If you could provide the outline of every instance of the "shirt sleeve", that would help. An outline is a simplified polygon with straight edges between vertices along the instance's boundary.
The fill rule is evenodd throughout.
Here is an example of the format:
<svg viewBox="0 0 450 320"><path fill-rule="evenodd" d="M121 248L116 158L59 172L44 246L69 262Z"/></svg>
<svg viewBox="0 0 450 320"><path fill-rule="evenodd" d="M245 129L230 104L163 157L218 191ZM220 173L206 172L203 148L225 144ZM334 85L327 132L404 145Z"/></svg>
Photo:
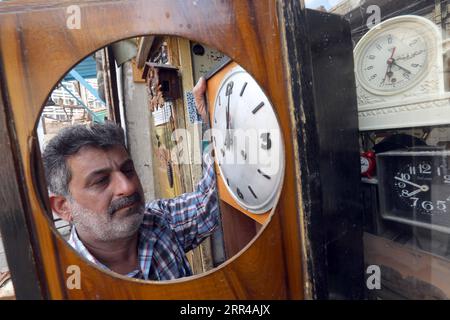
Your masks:
<svg viewBox="0 0 450 320"><path fill-rule="evenodd" d="M186 252L196 247L207 237L212 234L219 223L219 216L218 201L216 189L216 178L212 159L208 152L203 155L203 176L192 193L186 193L171 199L161 199L152 201L149 205L150 209L158 211L162 214L172 230L174 231L178 240Z"/></svg>

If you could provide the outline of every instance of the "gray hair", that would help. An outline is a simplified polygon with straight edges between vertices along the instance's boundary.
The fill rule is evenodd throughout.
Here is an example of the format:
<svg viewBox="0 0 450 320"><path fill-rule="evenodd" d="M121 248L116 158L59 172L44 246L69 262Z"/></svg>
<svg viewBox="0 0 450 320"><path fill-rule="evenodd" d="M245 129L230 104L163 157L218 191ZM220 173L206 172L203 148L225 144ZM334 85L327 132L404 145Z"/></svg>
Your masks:
<svg viewBox="0 0 450 320"><path fill-rule="evenodd" d="M106 122L105 124L79 125L70 126L59 131L57 135L51 139L45 148L43 155L43 160L45 175L50 192L57 195L70 196L69 189L69 185L71 178L71 174L70 169L66 161L68 157L77 153L82 147L89 146L104 149L108 149L117 146L122 146L126 149L123 129L112 122Z"/></svg>

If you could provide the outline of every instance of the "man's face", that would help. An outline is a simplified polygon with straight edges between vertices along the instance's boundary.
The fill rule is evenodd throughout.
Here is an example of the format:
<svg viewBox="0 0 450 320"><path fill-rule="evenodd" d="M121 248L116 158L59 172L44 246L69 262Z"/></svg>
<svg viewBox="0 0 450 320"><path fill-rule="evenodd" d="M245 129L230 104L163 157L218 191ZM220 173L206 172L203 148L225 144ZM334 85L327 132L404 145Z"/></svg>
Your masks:
<svg viewBox="0 0 450 320"><path fill-rule="evenodd" d="M72 178L69 184L70 195L67 203L71 212L72 222L75 226L78 233L93 240L108 241L130 237L136 232L142 222L144 209L144 198L142 186L127 151L123 147L119 146L105 150L87 146L81 149L78 153L69 157L67 161L70 169Z"/></svg>

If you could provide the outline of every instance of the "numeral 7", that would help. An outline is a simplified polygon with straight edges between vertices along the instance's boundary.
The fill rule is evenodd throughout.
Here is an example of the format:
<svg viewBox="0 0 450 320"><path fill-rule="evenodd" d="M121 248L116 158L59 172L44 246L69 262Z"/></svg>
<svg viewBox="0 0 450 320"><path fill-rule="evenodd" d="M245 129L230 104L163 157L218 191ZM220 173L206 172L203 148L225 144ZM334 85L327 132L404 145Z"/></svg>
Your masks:
<svg viewBox="0 0 450 320"><path fill-rule="evenodd" d="M419 199L420 198L414 197L409 198L415 201L414 202L412 206L416 207L417 203Z"/></svg>

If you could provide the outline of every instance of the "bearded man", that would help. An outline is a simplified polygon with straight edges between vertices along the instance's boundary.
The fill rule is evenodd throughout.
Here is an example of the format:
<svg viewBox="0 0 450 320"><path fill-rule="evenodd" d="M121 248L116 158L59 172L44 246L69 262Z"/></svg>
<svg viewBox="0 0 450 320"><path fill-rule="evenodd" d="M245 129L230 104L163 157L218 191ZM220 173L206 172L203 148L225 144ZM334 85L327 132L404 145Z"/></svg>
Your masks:
<svg viewBox="0 0 450 320"><path fill-rule="evenodd" d="M125 145L123 129L112 123L88 125L78 125L69 127L62 130L48 143L43 154L44 167L49 191L49 197L51 208L58 216L72 224L72 228L69 243L83 257L100 267L126 276L147 280L167 280L193 275L185 253L197 246L215 230L219 218L215 175L211 160L206 156L203 179L198 183L194 192L182 195L173 199L160 199L145 203L143 189L132 160ZM198 112L207 124L208 120L204 98L206 84L203 77L193 90Z"/></svg>

